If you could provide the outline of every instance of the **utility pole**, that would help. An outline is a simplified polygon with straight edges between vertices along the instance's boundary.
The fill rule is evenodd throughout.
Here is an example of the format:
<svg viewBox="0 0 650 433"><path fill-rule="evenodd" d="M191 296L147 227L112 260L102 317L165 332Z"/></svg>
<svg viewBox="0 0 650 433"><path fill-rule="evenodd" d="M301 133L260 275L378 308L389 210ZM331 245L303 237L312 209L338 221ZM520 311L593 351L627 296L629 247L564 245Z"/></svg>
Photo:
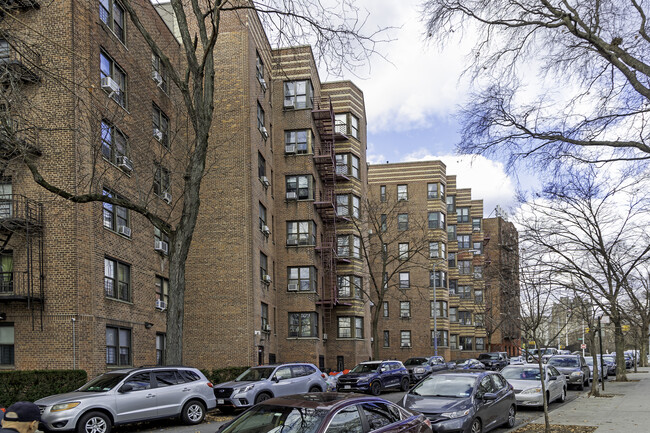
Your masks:
<svg viewBox="0 0 650 433"><path fill-rule="evenodd" d="M585 343L585 332L584 321L584 317L582 320L582 341L581 345L584 345ZM583 347L582 351L582 355L584 358L585 354L585 350ZM602 349L601 352L602 354Z"/></svg>
<svg viewBox="0 0 650 433"><path fill-rule="evenodd" d="M605 391L604 369L603 354L602 335L601 320L602 316L598 316L598 330L599 342L600 352L601 376L602 390ZM598 366L594 366L595 369Z"/></svg>

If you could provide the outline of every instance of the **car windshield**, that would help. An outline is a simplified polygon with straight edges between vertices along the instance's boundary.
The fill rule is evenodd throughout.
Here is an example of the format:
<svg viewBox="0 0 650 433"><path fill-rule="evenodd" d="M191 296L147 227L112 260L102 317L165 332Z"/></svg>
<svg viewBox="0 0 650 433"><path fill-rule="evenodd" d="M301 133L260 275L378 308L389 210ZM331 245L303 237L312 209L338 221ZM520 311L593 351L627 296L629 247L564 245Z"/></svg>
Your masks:
<svg viewBox="0 0 650 433"><path fill-rule="evenodd" d="M410 366L425 365L429 362L427 358L410 358L405 361L404 365L406 366Z"/></svg>
<svg viewBox="0 0 650 433"><path fill-rule="evenodd" d="M559 357L551 357L548 363L551 365L558 367L579 367L578 358Z"/></svg>
<svg viewBox="0 0 650 433"><path fill-rule="evenodd" d="M444 359L440 358L434 358L433 357L432 362L434 365L443 364L445 363Z"/></svg>
<svg viewBox="0 0 650 433"><path fill-rule="evenodd" d="M95 378L78 389L78 391L85 392L106 392L112 389L120 383L128 374L122 373L106 373Z"/></svg>
<svg viewBox="0 0 650 433"><path fill-rule="evenodd" d="M244 413L231 424L219 433L314 433L326 417L328 411L319 409L287 407L283 406L259 405Z"/></svg>
<svg viewBox="0 0 650 433"><path fill-rule="evenodd" d="M505 367L501 372L504 378L512 380L531 380L540 381L541 377L539 369L532 367Z"/></svg>
<svg viewBox="0 0 650 433"><path fill-rule="evenodd" d="M256 367L254 368L250 368L243 373L235 379L236 382L247 381L258 381L269 378L275 369L274 367Z"/></svg>
<svg viewBox="0 0 650 433"><path fill-rule="evenodd" d="M463 398L471 396L473 390L476 382L476 378L472 376L446 375L442 375L438 374L430 377L419 384L409 392L411 394L428 397L457 398Z"/></svg>
<svg viewBox="0 0 650 433"><path fill-rule="evenodd" d="M487 353L485 354L480 354L478 358L480 360L484 360L491 359L495 360L499 359L499 358L498 354L493 354Z"/></svg>
<svg viewBox="0 0 650 433"><path fill-rule="evenodd" d="M350 372L351 373L366 373L375 372L379 369L380 363L362 363L364 364L359 364L353 368Z"/></svg>
<svg viewBox="0 0 650 433"><path fill-rule="evenodd" d="M604 361L608 361L615 362L615 357L614 357L610 355L606 355L608 356L603 355L603 359Z"/></svg>

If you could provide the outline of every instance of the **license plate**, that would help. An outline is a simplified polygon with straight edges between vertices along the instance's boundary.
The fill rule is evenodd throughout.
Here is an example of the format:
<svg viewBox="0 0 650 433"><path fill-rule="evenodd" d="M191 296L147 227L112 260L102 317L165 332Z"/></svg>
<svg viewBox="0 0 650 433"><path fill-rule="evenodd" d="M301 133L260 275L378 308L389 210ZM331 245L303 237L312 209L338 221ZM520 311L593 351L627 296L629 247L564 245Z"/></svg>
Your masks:
<svg viewBox="0 0 650 433"><path fill-rule="evenodd" d="M352 387L349 385L344 385L344 389L349 389Z"/></svg>
<svg viewBox="0 0 650 433"><path fill-rule="evenodd" d="M224 399L218 399L217 402L217 404L222 405L224 404Z"/></svg>

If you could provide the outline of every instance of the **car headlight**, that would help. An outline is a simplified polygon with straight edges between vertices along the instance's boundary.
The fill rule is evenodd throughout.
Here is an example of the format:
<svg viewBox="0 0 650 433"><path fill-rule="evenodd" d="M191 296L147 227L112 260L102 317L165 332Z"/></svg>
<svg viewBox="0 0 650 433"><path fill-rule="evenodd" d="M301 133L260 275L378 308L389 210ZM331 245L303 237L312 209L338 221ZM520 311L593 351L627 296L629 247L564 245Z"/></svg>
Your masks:
<svg viewBox="0 0 650 433"><path fill-rule="evenodd" d="M421 367L417 367L419 368L415 368L414 371L416 373L425 373L426 371L427 370Z"/></svg>
<svg viewBox="0 0 650 433"><path fill-rule="evenodd" d="M539 394L542 392L541 388L537 387L538 388L529 388L525 390L522 391L521 394Z"/></svg>
<svg viewBox="0 0 650 433"><path fill-rule="evenodd" d="M362 378L357 380L357 384L363 384L367 383L369 379L367 378Z"/></svg>
<svg viewBox="0 0 650 433"><path fill-rule="evenodd" d="M235 394L248 392L249 391L253 389L255 385L253 383L252 385L248 385L244 387L237 389L234 392Z"/></svg>
<svg viewBox="0 0 650 433"><path fill-rule="evenodd" d="M577 377L582 375L582 374L581 370L580 372L576 371L577 372L572 372L570 376L573 377Z"/></svg>
<svg viewBox="0 0 650 433"><path fill-rule="evenodd" d="M459 418L467 415L470 413L470 409L466 409L466 410L442 413L441 416L444 417L451 419L455 418Z"/></svg>
<svg viewBox="0 0 650 433"><path fill-rule="evenodd" d="M82 402L76 401L78 402L71 402L60 404L53 405L49 412L55 412L68 410L76 407Z"/></svg>

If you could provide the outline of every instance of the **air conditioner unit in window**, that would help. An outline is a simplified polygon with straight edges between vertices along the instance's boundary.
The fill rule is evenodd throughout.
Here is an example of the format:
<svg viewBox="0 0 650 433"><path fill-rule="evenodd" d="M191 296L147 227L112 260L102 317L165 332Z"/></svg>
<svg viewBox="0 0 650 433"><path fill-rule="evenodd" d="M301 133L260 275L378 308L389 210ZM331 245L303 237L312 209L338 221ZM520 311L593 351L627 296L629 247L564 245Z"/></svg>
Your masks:
<svg viewBox="0 0 650 433"><path fill-rule="evenodd" d="M299 285L296 283L289 283L288 286L288 290L291 291L298 291L298 289Z"/></svg>
<svg viewBox="0 0 650 433"><path fill-rule="evenodd" d="M162 300L156 300L156 306L155 304L156 309L163 311L166 309L166 302Z"/></svg>
<svg viewBox="0 0 650 433"><path fill-rule="evenodd" d="M288 154L295 154L296 152L296 145L294 144L288 144L290 145L285 145L285 153Z"/></svg>
<svg viewBox="0 0 650 433"><path fill-rule="evenodd" d="M261 175L260 180L264 186L264 187L268 187L270 186L270 182L267 176L262 176Z"/></svg>
<svg viewBox="0 0 650 433"><path fill-rule="evenodd" d="M262 330L265 332L270 332L271 328L269 324L265 324L264 326L263 324Z"/></svg>
<svg viewBox="0 0 650 433"><path fill-rule="evenodd" d="M154 250L161 253L166 254L168 254L168 245L166 242L160 241L155 241L154 246Z"/></svg>
<svg viewBox="0 0 650 433"><path fill-rule="evenodd" d="M295 192L287 192L286 195L286 199L289 200L297 200L297 193Z"/></svg>
<svg viewBox="0 0 650 433"><path fill-rule="evenodd" d="M104 90L109 92L109 96L111 96L115 93L119 92L120 90L119 84L114 80L110 77L105 77L101 79L101 86Z"/></svg>
<svg viewBox="0 0 650 433"><path fill-rule="evenodd" d="M156 83L158 86L162 85L163 81L161 74L156 70L152 70L152 75L151 73L152 78Z"/></svg>
<svg viewBox="0 0 650 433"><path fill-rule="evenodd" d="M410 348L411 346L411 344L407 343L402 343L401 346L403 348Z"/></svg>
<svg viewBox="0 0 650 433"><path fill-rule="evenodd" d="M287 241L287 245L298 245L298 239L296 238L288 238Z"/></svg>
<svg viewBox="0 0 650 433"><path fill-rule="evenodd" d="M272 280L270 275L266 274L263 277L263 282L266 284L270 284Z"/></svg>
<svg viewBox="0 0 650 433"><path fill-rule="evenodd" d="M158 129L159 128L154 128L153 131L153 135L156 140L160 142L162 142L163 138L163 132Z"/></svg>
<svg viewBox="0 0 650 433"><path fill-rule="evenodd" d="M267 88L267 84L264 78L260 77L259 80L261 86L263 91L266 92Z"/></svg>
<svg viewBox="0 0 650 433"><path fill-rule="evenodd" d="M329 336L325 333L323 333L322 339L323 341L327 341L328 337Z"/></svg>
<svg viewBox="0 0 650 433"><path fill-rule="evenodd" d="M410 314L408 313L401 313L401 318L410 318Z"/></svg>
<svg viewBox="0 0 650 433"><path fill-rule="evenodd" d="M170 204L172 200L172 196L169 192L165 191L164 193L163 191L161 198L168 204Z"/></svg>
<svg viewBox="0 0 650 433"><path fill-rule="evenodd" d="M133 170L133 166L132 162L128 157L124 156L118 156L117 159L117 166L125 171L131 172Z"/></svg>
<svg viewBox="0 0 650 433"><path fill-rule="evenodd" d="M260 131L265 141L268 137L269 135L267 130L266 127L262 126L260 129Z"/></svg>
<svg viewBox="0 0 650 433"><path fill-rule="evenodd" d="M131 228L130 228L126 226L119 226L118 229L118 233L127 237L131 237Z"/></svg>
<svg viewBox="0 0 650 433"><path fill-rule="evenodd" d="M265 236L269 236L271 232L270 231L269 227L267 225L263 225L261 230L262 232Z"/></svg>

